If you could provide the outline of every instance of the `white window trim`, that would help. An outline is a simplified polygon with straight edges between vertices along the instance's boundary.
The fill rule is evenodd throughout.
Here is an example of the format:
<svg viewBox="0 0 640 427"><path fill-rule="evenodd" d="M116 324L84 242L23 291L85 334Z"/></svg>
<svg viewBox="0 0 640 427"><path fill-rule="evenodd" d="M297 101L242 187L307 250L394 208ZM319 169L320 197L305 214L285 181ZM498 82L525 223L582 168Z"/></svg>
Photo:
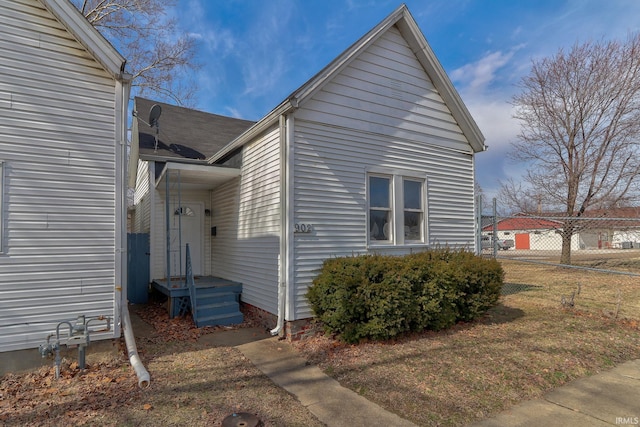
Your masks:
<svg viewBox="0 0 640 427"><path fill-rule="evenodd" d="M395 199L394 176L389 174L374 172L376 173L370 173L366 175L367 212L367 222L366 227L368 244L371 244L379 246L389 246L394 244L396 232L395 231L395 210L396 212ZM390 235L388 240L371 240L370 235L370 217L371 209L383 210L378 207L372 207L370 203L371 202L369 194L370 178L374 177L389 179L390 205L388 209L390 214L389 217L389 222L390 226L389 229Z"/></svg>
<svg viewBox="0 0 640 427"><path fill-rule="evenodd" d="M366 169L366 198L367 202L366 221L366 235L368 247L396 247L427 246L429 241L428 214L428 208L427 204L428 196L428 177L426 174L416 171L401 169L395 169L374 167L370 167ZM370 179L373 176L383 177L391 179L391 237L389 241L370 240L370 212L371 208L369 191ZM404 213L403 194L404 190L403 185L405 178L412 180L418 180L422 182L422 212L423 216L421 229L422 241L414 240L404 241Z"/></svg>
<svg viewBox="0 0 640 427"><path fill-rule="evenodd" d="M403 227L405 226L404 222L405 212L420 212L422 215L422 222L420 226L420 240L404 240L404 228L402 231L403 244L407 245L416 244L426 244L426 211L425 207L426 203L426 178L417 178L405 175L399 178L400 184L399 184L402 191L403 201L404 199L404 182L408 180L409 181L420 182L421 186L420 202L421 210L413 209L406 209L403 203L400 209L402 209L401 213L403 220Z"/></svg>

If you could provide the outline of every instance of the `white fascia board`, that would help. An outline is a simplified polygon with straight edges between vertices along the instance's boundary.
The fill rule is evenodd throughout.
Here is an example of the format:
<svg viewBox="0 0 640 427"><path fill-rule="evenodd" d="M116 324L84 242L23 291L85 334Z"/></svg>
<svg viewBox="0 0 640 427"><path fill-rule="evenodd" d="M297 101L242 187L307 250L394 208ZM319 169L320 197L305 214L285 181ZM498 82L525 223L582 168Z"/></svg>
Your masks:
<svg viewBox="0 0 640 427"><path fill-rule="evenodd" d="M65 26L68 30L94 57L116 80L129 80L131 76L124 75L124 67L126 60L107 40L73 5L69 0L40 0L43 5Z"/></svg>
<svg viewBox="0 0 640 427"><path fill-rule="evenodd" d="M373 43L390 27L401 17L407 6L402 5L384 20L325 67L317 74L295 91L280 104L263 118L217 153L207 159L208 163L213 163L251 140L265 130L272 126L279 121L280 117L300 107L305 101L309 99L338 73L350 64L357 55Z"/></svg>
<svg viewBox="0 0 640 427"><path fill-rule="evenodd" d="M209 163L214 163L236 149L247 143L275 124L279 122L280 117L296 109L298 107L292 98L288 98L269 113L219 151L206 160Z"/></svg>
<svg viewBox="0 0 640 427"><path fill-rule="evenodd" d="M398 27L419 60L433 81L434 86L436 87L451 111L458 124L467 138L474 152L486 151L486 147L484 143L485 139L481 131L437 58L417 24L407 9L405 8L403 12L403 18L396 23Z"/></svg>
<svg viewBox="0 0 640 427"><path fill-rule="evenodd" d="M159 177L155 181L155 186L157 189L165 177L168 171L180 171L190 175L188 176L197 176L202 182L206 182L211 179L221 179L225 181L237 177L241 175L241 170L237 168L233 168L206 164L195 164L171 162L167 162L164 167Z"/></svg>
<svg viewBox="0 0 640 427"><path fill-rule="evenodd" d="M403 4L372 29L354 43L300 88L293 93L290 98L295 99L300 105L310 98L322 88L345 68L366 49L378 40L380 36L386 32L402 18L407 10L406 6Z"/></svg>

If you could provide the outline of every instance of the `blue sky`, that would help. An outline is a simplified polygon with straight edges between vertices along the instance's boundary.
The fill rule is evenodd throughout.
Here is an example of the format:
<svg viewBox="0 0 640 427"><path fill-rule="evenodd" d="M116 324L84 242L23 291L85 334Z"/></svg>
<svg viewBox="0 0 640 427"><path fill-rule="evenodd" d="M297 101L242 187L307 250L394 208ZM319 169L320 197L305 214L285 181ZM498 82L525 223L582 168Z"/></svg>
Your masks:
<svg viewBox="0 0 640 427"><path fill-rule="evenodd" d="M510 98L518 91L517 82L528 73L532 59L551 55L561 48L568 49L577 42L617 39L625 39L630 33L640 31L640 0L405 0L408 8L484 134L489 150L477 156L477 179L489 197L498 189L498 179L520 175L522 167L509 162L505 155L518 130L518 124L512 117ZM173 11L183 29L198 41L198 61L203 65L195 77L199 87L194 108L208 112L257 121L400 5L400 0L179 0Z"/></svg>

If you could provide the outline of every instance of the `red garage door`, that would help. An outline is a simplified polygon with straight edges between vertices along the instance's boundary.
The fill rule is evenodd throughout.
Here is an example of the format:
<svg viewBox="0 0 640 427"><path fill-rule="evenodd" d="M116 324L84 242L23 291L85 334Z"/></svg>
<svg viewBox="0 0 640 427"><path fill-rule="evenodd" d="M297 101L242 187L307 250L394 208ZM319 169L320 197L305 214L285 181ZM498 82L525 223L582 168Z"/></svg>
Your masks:
<svg viewBox="0 0 640 427"><path fill-rule="evenodd" d="M528 233L524 233L522 234L515 234L515 248L518 249L526 249L526 250L530 249L530 237Z"/></svg>

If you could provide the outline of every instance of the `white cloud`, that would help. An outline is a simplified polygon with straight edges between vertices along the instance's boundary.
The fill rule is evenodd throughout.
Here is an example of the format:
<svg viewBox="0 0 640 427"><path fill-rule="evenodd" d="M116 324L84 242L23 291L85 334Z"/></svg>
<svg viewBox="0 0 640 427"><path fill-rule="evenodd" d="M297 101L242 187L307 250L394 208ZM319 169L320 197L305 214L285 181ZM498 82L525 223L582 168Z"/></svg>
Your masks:
<svg viewBox="0 0 640 427"><path fill-rule="evenodd" d="M475 62L467 64L451 72L450 75L453 81L458 82L464 91L477 92L485 91L496 79L497 73L508 64L522 45L518 45L507 52L500 51L490 52Z"/></svg>
<svg viewBox="0 0 640 427"><path fill-rule="evenodd" d="M254 97L263 95L281 86L285 75L289 68L288 49L290 45L290 22L296 14L296 7L285 7L277 2L267 2L250 24L245 33L246 39L242 46L238 46L235 50L244 83L243 95L250 95Z"/></svg>
<svg viewBox="0 0 640 427"><path fill-rule="evenodd" d="M486 138L486 144L492 149L496 147L506 147L515 139L519 131L519 123L512 117L513 113L513 106L503 100L488 100L481 97L477 97L465 102L472 115Z"/></svg>
<svg viewBox="0 0 640 427"><path fill-rule="evenodd" d="M284 75L288 68L286 56L282 50L275 50L272 52L257 52L249 57L243 58L247 61L242 66L242 72L245 88L242 95L260 96L282 85Z"/></svg>
<svg viewBox="0 0 640 427"><path fill-rule="evenodd" d="M229 116L236 118L244 118L240 111L238 109L228 106L225 109L227 112Z"/></svg>

